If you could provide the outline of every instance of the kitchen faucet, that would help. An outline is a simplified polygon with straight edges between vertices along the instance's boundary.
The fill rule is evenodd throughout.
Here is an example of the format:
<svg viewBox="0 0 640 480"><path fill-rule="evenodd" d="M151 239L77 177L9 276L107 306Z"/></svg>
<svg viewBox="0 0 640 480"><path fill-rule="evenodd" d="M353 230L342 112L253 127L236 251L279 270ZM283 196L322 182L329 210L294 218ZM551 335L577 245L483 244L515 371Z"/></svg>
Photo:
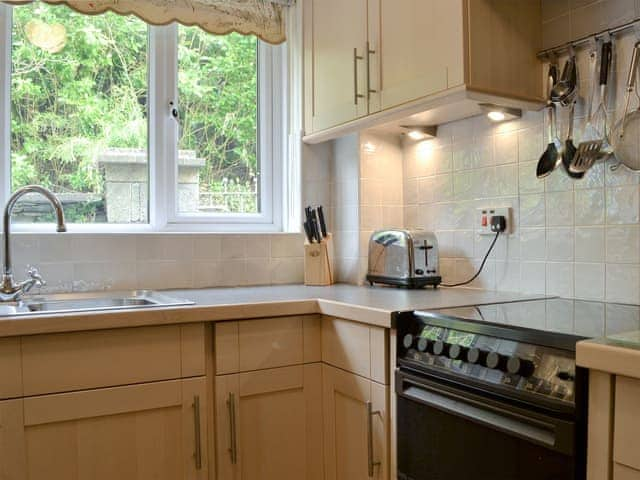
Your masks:
<svg viewBox="0 0 640 480"><path fill-rule="evenodd" d="M2 283L0 287L0 302L7 302L18 301L23 294L28 292L35 286L42 286L46 284L36 268L30 266L27 272L28 279L19 283L15 282L13 276L12 263L10 247L10 236L11 214L14 207L18 200L24 195L30 193L38 193L45 197L51 204L55 211L57 219L57 232L66 232L66 227L63 209L61 202L51 191L41 186L35 185L30 185L19 189L10 197L5 207L3 220L4 244L3 269Z"/></svg>

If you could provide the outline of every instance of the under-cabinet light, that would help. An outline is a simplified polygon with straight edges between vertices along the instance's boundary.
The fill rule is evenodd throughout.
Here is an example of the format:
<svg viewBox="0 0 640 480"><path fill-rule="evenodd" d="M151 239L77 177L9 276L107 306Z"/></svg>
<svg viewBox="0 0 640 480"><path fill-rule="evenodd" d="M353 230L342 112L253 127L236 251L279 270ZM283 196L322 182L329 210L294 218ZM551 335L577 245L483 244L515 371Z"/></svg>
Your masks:
<svg viewBox="0 0 640 480"><path fill-rule="evenodd" d="M401 126L402 129L406 130L406 135L413 140L422 140L426 139L435 138L437 133L437 126Z"/></svg>
<svg viewBox="0 0 640 480"><path fill-rule="evenodd" d="M487 117L493 122L501 122L513 120L522 117L522 110L520 109L502 106L493 104L485 103L478 104L482 110L482 111L486 112Z"/></svg>

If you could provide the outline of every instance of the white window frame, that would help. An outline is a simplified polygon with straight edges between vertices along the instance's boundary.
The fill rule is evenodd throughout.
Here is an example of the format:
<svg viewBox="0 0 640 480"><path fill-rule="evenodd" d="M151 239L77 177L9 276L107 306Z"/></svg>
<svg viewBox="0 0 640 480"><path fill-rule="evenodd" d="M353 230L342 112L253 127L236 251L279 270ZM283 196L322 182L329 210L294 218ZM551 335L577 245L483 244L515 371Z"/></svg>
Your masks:
<svg viewBox="0 0 640 480"><path fill-rule="evenodd" d="M176 232L235 232L240 233L297 231L299 192L299 157L290 145L288 96L289 68L289 50L285 44L274 46L258 41L258 126L258 146L260 169L261 212L257 214L182 214L177 210L178 123L170 114L170 101L179 109L177 89L177 56L178 26L174 24L166 26L149 26L149 48L148 82L149 104L148 138L149 172L149 224L68 224L69 232L108 233ZM10 115L12 7L0 4L0 144L0 203L4 205L10 195ZM14 224L13 230L17 232L51 231L51 224L34 224Z"/></svg>

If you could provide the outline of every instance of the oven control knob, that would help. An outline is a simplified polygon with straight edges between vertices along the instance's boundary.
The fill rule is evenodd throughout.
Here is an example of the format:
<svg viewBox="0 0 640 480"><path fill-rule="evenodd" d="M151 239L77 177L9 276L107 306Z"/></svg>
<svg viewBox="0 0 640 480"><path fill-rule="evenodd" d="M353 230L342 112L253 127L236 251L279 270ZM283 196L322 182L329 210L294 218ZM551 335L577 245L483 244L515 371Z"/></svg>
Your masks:
<svg viewBox="0 0 640 480"><path fill-rule="evenodd" d="M486 364L486 360L488 352L475 347L468 349L467 356L467 361L472 364Z"/></svg>
<svg viewBox="0 0 640 480"><path fill-rule="evenodd" d="M444 356L448 355L450 344L447 343L440 340L439 340L434 343L433 348L433 353L438 356L442 355Z"/></svg>
<svg viewBox="0 0 640 480"><path fill-rule="evenodd" d="M427 338L422 337L418 339L417 346L418 351L423 352L424 352L428 351L429 347L429 342Z"/></svg>
<svg viewBox="0 0 640 480"><path fill-rule="evenodd" d="M412 346L414 337L413 336L412 334L406 334L403 338L403 345L405 349L408 349Z"/></svg>
<svg viewBox="0 0 640 480"><path fill-rule="evenodd" d="M535 370L535 366L533 362L529 360L523 359L516 356L509 358L507 362L507 372L511 374L518 375L525 377L531 376Z"/></svg>
<svg viewBox="0 0 640 480"><path fill-rule="evenodd" d="M505 356L501 355L496 352L491 352L487 355L486 362L486 366L491 369L506 370L507 359Z"/></svg>
<svg viewBox="0 0 640 480"><path fill-rule="evenodd" d="M468 350L468 348L457 344L452 344L449 349L449 353L448 354L449 358L453 359L454 360L462 360L464 359L466 355L465 355Z"/></svg>

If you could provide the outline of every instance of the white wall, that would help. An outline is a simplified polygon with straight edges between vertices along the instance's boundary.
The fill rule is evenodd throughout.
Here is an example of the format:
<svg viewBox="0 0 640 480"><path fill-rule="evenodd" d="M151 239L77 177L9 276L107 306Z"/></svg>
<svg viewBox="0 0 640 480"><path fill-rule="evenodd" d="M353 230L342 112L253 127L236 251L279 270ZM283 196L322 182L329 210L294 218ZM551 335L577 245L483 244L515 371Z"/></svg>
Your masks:
<svg viewBox="0 0 640 480"><path fill-rule="evenodd" d="M404 184L405 194L405 226L435 230L441 246L441 267L445 281L461 281L471 276L485 253L491 238L481 237L474 231L473 215L475 207L510 206L514 209L515 231L513 235L500 239L482 274L471 286L479 288L557 295L587 299L640 303L640 175L621 168L613 172L609 165L598 164L580 181L571 180L561 168L543 181L535 177L536 163L546 144L542 112L529 112L520 120L493 126L482 116L441 126L435 142L406 143ZM628 61L635 35L626 35L615 42L616 57L612 81L614 88L609 97L610 118L617 118L620 114ZM581 74L576 137L578 142L584 120L584 102L589 82L587 53L584 49L577 52Z"/></svg>
<svg viewBox="0 0 640 480"><path fill-rule="evenodd" d="M332 188L334 225L337 281L358 284L364 283L367 269L368 240L372 232L378 229L392 227L402 227L404 206L402 189L403 155L400 139L396 136L371 132L361 132L333 141L332 168L333 173Z"/></svg>
<svg viewBox="0 0 640 480"><path fill-rule="evenodd" d="M392 135L372 132L364 132L361 136L360 149L361 153L360 170L360 248L359 254L360 258L359 281L364 283L368 265L368 241L373 232L380 229L402 227L404 223L403 215L404 211L403 188L403 151L400 137Z"/></svg>
<svg viewBox="0 0 640 480"><path fill-rule="evenodd" d="M303 146L303 204L325 204L330 228L335 234L338 280L362 284L366 270L367 243L370 233L377 228L400 226L434 229L441 243L442 268L446 282L470 277L489 242L474 233L471 214L476 206L511 205L515 213L515 234L500 240L485 270L473 287L631 302L640 302L640 176L623 170L612 172L600 164L581 182L570 181L561 170L542 182L535 178L535 163L545 145L542 114L533 111L519 121L491 127L482 116L441 126L436 141L400 144L399 138L378 133L364 132L321 145ZM18 234L13 237L16 278L22 279L26 264L38 265L49 283L44 292L140 288L177 288L292 283L303 281L303 235L294 234L218 235L212 234L90 235ZM543 0L543 40L546 48L640 16L640 0ZM610 109L619 113L628 60L635 35L625 35L615 46L613 85L617 85L610 99ZM587 56L583 49L579 54L581 96L588 85ZM577 115L585 115L581 99Z"/></svg>
<svg viewBox="0 0 640 480"><path fill-rule="evenodd" d="M41 292L58 292L137 289L195 288L223 286L300 283L303 278L303 237L298 234L213 235L209 234L109 234L97 235L75 234L21 234L12 235L14 270L16 280L23 280L27 264L37 266L48 284Z"/></svg>
<svg viewBox="0 0 640 480"><path fill-rule="evenodd" d="M304 278L303 253L304 238L302 234L206 234L202 233L184 234L57 234L53 233L35 234L17 233L12 236L14 271L16 280L22 280L28 264L37 266L48 283L40 292L45 293L106 290L191 288L302 283ZM325 205L330 226L333 220L331 191L333 151L332 144L303 147L302 190L303 204Z"/></svg>
<svg viewBox="0 0 640 480"><path fill-rule="evenodd" d="M640 17L640 0L542 0L542 19L543 49L555 46L632 21Z"/></svg>
<svg viewBox="0 0 640 480"><path fill-rule="evenodd" d="M358 283L359 275L359 254L358 245L360 216L359 201L360 196L359 183L360 170L359 135L353 134L332 142L332 164L333 178L331 191L333 200L332 212L335 253L335 280L339 282Z"/></svg>

